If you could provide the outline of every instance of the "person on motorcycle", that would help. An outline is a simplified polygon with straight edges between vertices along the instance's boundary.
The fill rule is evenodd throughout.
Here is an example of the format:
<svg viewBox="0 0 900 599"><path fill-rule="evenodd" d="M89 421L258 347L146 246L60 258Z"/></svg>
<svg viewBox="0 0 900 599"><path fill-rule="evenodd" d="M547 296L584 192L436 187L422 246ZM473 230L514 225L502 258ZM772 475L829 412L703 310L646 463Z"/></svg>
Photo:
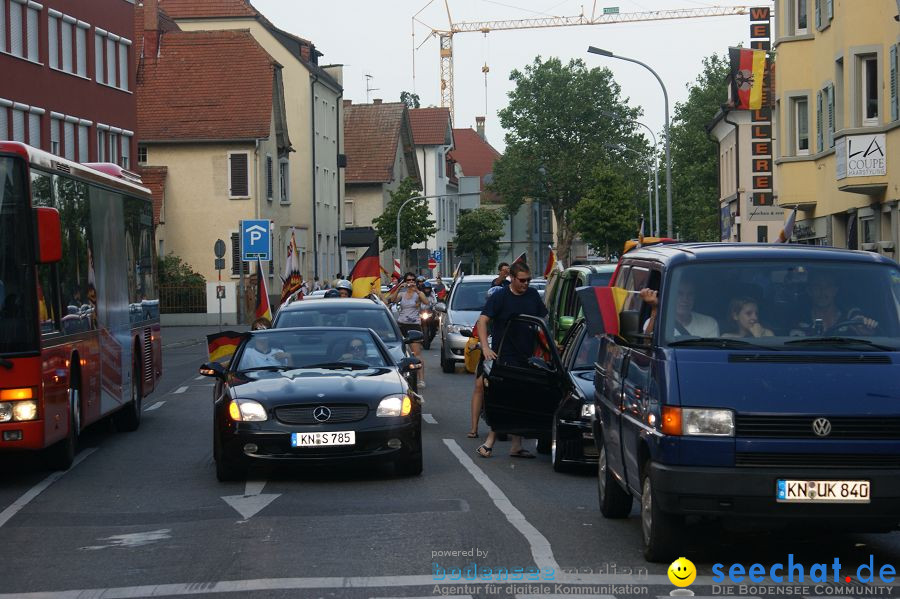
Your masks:
<svg viewBox="0 0 900 599"><path fill-rule="evenodd" d="M424 336L423 345L424 349L429 349L431 342L436 335L437 327L437 319L435 318L434 307L437 303L437 299L433 291L433 287L429 281L425 280L420 283L419 289L425 296L427 300L427 304L422 304L420 312L420 316L422 331Z"/></svg>
<svg viewBox="0 0 900 599"><path fill-rule="evenodd" d="M335 289L339 290L338 291L341 298L348 298L352 297L353 291L352 283L346 279L342 279L336 282Z"/></svg>

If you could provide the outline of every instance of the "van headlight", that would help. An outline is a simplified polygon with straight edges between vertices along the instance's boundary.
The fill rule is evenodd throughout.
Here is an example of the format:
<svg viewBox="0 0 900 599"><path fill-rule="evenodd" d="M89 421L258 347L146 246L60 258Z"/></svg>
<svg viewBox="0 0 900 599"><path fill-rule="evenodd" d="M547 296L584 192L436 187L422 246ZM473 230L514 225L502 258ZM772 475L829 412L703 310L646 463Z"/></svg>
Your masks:
<svg viewBox="0 0 900 599"><path fill-rule="evenodd" d="M231 401L229 405L229 416L235 421L254 421L258 422L267 420L267 414L265 408L258 402L246 399L237 399Z"/></svg>
<svg viewBox="0 0 900 599"><path fill-rule="evenodd" d="M592 403L588 404L582 404L581 417L584 418L592 418L595 413L595 405Z"/></svg>
<svg viewBox="0 0 900 599"><path fill-rule="evenodd" d="M662 409L662 432L669 435L700 436L721 436L734 437L734 411L725 409L695 408L682 408L667 406Z"/></svg>
<svg viewBox="0 0 900 599"><path fill-rule="evenodd" d="M394 395L382 399L377 407L376 414L377 417L393 417L406 416L411 413L412 401L410 397L406 395Z"/></svg>

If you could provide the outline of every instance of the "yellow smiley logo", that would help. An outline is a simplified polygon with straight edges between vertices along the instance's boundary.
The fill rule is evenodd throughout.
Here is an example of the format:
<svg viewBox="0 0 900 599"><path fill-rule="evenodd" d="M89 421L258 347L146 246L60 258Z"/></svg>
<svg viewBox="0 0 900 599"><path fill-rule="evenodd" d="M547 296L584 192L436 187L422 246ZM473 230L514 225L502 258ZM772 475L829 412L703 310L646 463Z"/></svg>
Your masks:
<svg viewBox="0 0 900 599"><path fill-rule="evenodd" d="M686 587L692 584L696 577L697 572L693 563L684 557L680 557L672 563L667 571L668 577L672 584L678 587Z"/></svg>

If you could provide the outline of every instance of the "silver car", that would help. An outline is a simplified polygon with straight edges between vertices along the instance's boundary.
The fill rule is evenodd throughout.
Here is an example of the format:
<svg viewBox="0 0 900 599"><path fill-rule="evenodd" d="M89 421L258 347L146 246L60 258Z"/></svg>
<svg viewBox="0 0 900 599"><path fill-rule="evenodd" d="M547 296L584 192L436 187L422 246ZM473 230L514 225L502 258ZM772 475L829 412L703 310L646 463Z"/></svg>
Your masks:
<svg viewBox="0 0 900 599"><path fill-rule="evenodd" d="M441 351L440 360L443 373L454 373L456 364L464 362L464 351L466 343L485 304L488 292L496 275L469 275L461 278L454 286L446 303L439 303L435 309L441 313L440 323Z"/></svg>

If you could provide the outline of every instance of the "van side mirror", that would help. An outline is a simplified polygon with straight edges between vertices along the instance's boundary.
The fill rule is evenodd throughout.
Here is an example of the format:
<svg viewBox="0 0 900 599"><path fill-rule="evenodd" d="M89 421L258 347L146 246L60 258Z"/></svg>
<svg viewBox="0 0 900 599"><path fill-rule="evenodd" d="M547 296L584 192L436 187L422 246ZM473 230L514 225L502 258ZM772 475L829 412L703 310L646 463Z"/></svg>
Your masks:
<svg viewBox="0 0 900 599"><path fill-rule="evenodd" d="M62 257L61 232L61 224L59 212L55 208L45 207L35 207L34 211L38 234L37 263L44 264L59 262Z"/></svg>

